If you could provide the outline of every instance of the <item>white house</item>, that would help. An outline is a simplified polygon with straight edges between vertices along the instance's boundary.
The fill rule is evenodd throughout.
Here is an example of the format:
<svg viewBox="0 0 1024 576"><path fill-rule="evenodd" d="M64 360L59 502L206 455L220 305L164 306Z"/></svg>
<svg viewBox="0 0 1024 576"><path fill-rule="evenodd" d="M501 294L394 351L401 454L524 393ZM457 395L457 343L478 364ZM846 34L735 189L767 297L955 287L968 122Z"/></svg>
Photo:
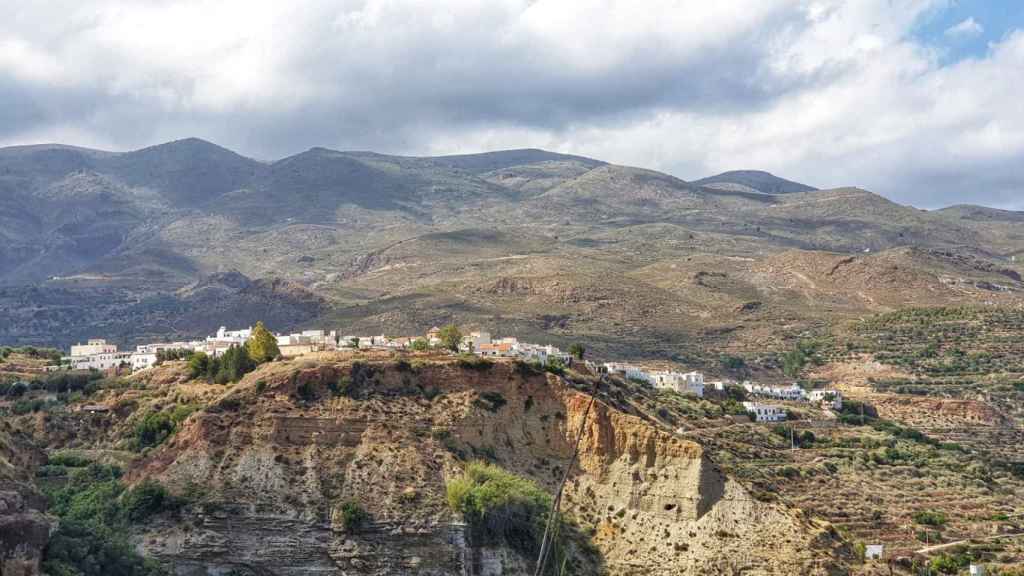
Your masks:
<svg viewBox="0 0 1024 576"><path fill-rule="evenodd" d="M117 352L117 345L107 343L105 339L89 339L86 344L77 344L71 346L70 353L70 357L83 357L104 354L112 354Z"/></svg>
<svg viewBox="0 0 1024 576"><path fill-rule="evenodd" d="M562 364L567 365L571 363L572 359L570 355L553 346L549 345L544 346L525 343L520 343L516 346L513 346L513 350L522 358L527 361L533 361L538 362L543 365L547 365L554 360L560 361Z"/></svg>
<svg viewBox="0 0 1024 576"><path fill-rule="evenodd" d="M681 394L688 394L703 397L704 391L704 378L703 374L698 372L682 373L671 371L653 371L648 374L649 380L655 388L673 390Z"/></svg>
<svg viewBox="0 0 1024 576"><path fill-rule="evenodd" d="M757 422L774 422L785 421L787 418L787 413L785 408L781 406L757 403L755 402L743 402L743 405L748 414L752 414Z"/></svg>
<svg viewBox="0 0 1024 576"><path fill-rule="evenodd" d="M976 564L969 564L969 576L986 576L987 572L984 566Z"/></svg>
<svg viewBox="0 0 1024 576"><path fill-rule="evenodd" d="M807 394L807 397L810 402L824 404L834 410L841 410L843 405L843 399L841 393L837 390L813 390Z"/></svg>
<svg viewBox="0 0 1024 576"><path fill-rule="evenodd" d="M65 362L69 363L72 369L81 370L88 370L93 369L103 371L119 367L123 365L130 366L132 362L132 352L113 352L111 353L102 353L83 356L75 356L64 358Z"/></svg>
<svg viewBox="0 0 1024 576"><path fill-rule="evenodd" d="M130 361L133 372L135 371L144 370L156 365L157 359L157 353L138 352L130 354Z"/></svg>
<svg viewBox="0 0 1024 576"><path fill-rule="evenodd" d="M178 341L180 342L160 343L156 343L140 345L136 346L136 353L141 354L156 354L163 351L180 350L203 351L207 348L204 341L188 341L190 342Z"/></svg>
<svg viewBox="0 0 1024 576"><path fill-rule="evenodd" d="M884 545L880 544L872 544L866 546L865 551L865 559L876 560L881 560L883 556L884 552Z"/></svg>
<svg viewBox="0 0 1024 576"><path fill-rule="evenodd" d="M611 362L603 364L609 374L618 374L623 376L628 379L640 381L648 383L652 383L650 375L641 368L633 365L622 363Z"/></svg>
<svg viewBox="0 0 1024 576"><path fill-rule="evenodd" d="M307 348L311 351L316 351L335 350L337 347L337 334L333 331L328 332L321 330L310 330L299 333L295 333L287 335L275 335L279 347L300 347Z"/></svg>
<svg viewBox="0 0 1024 576"><path fill-rule="evenodd" d="M796 384L792 384L786 387L781 387L766 385L755 384L748 382L744 382L743 386L749 394L783 400L799 401L806 399L806 394L804 390Z"/></svg>
<svg viewBox="0 0 1024 576"><path fill-rule="evenodd" d="M252 327L246 329L231 331L222 326L218 330L216 335L207 337L207 343L242 345L246 343L251 336L252 332Z"/></svg>

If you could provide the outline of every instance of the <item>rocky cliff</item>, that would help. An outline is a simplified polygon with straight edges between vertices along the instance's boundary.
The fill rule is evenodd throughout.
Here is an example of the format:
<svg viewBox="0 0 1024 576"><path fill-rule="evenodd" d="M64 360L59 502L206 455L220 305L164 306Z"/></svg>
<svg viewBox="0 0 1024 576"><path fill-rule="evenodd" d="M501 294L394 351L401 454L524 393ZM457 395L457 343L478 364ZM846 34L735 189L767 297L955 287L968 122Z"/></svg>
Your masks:
<svg viewBox="0 0 1024 576"><path fill-rule="evenodd" d="M512 363L469 363L440 358L402 360L340 356L266 365L189 419L172 439L133 467L128 481L156 478L176 492L192 494L195 503L177 517L166 517L150 525L138 541L139 548L169 564L179 576L216 574L475 575L532 573L532 562L507 548L476 543L446 504L445 486L470 459L487 459L554 492L571 457L574 438L582 425L579 464L570 473L563 507L580 540L594 544L591 552L580 552L576 567L586 573L631 574L824 574L842 569L839 539L793 510L754 500L743 487L726 477L697 444L674 437L612 398L607 384L587 379L569 380ZM356 529L347 525L344 510L353 503L369 513L369 521ZM600 398L588 413L589 391L597 391Z"/></svg>
<svg viewBox="0 0 1024 576"><path fill-rule="evenodd" d="M30 471L45 460L44 456L33 448L21 432L13 428L8 422L0 421L0 576L34 576L40 573L40 561L54 521L45 515L45 499L32 487Z"/></svg>

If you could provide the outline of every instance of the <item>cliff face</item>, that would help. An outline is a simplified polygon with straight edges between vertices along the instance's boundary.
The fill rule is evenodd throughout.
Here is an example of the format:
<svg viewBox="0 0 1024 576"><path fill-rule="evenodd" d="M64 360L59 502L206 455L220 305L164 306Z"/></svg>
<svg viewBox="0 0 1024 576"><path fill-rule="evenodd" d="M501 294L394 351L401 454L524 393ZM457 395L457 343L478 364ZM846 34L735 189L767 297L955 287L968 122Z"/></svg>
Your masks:
<svg viewBox="0 0 1024 576"><path fill-rule="evenodd" d="M21 432L14 430L8 422L0 422L0 576L34 576L40 573L40 561L53 525L52 520L45 515L45 500L31 485L31 472L46 459L44 455L33 449Z"/></svg>
<svg viewBox="0 0 1024 576"><path fill-rule="evenodd" d="M477 547L445 503L445 482L460 473L463 460L487 458L554 491L567 463L590 397L558 378L502 363L473 369L447 360L410 364L381 361L359 362L336 357L317 362L277 363L263 367L202 412L194 414L176 436L132 470L130 481L153 476L175 490L200 494L200 502L177 519L163 518L137 540L141 549L168 562L180 575L237 574L457 575L532 574L532 561L504 548ZM725 477L695 443L677 439L646 422L596 401L585 422L579 464L569 477L563 509L599 551L584 561L589 573L631 574L732 573L790 574L814 572L815 559L824 567L836 564L832 539L792 511L752 500L742 487ZM359 529L346 528L344 508L355 501L369 513L370 521Z"/></svg>

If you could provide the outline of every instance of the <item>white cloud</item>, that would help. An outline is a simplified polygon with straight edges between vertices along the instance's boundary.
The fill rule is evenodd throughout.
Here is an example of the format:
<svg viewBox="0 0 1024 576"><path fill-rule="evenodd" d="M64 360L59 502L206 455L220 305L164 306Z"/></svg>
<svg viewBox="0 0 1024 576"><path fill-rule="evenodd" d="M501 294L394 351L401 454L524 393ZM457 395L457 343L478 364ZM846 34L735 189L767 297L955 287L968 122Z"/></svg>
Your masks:
<svg viewBox="0 0 1024 576"><path fill-rule="evenodd" d="M919 18L947 5L947 0L757 0L696 3L661 0L641 3L623 0L521 0L418 2L412 0L180 1L82 0L19 4L0 25L0 95L10 106L0 113L0 142L74 139L126 149L193 134L262 158L277 157L316 145L418 154L466 152L509 147L538 146L665 170L688 179L731 168L762 168L819 186L860 185L922 207L965 201L1011 206L1021 201L1024 177L1017 166L1024 155L1024 33L1010 33L982 57L948 65L910 35Z"/></svg>
<svg viewBox="0 0 1024 576"><path fill-rule="evenodd" d="M944 34L949 37L956 38L968 38L980 35L984 32L983 26L972 17L970 17L945 30Z"/></svg>

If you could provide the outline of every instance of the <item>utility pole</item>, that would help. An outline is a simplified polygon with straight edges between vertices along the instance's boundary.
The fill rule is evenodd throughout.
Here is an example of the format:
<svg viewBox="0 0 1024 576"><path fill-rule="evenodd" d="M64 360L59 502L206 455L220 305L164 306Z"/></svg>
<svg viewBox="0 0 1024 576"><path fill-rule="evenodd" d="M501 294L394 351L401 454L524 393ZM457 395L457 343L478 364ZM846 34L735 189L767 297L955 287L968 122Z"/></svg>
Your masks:
<svg viewBox="0 0 1024 576"><path fill-rule="evenodd" d="M792 424L790 427L791 448L791 450L795 450L794 428Z"/></svg>

